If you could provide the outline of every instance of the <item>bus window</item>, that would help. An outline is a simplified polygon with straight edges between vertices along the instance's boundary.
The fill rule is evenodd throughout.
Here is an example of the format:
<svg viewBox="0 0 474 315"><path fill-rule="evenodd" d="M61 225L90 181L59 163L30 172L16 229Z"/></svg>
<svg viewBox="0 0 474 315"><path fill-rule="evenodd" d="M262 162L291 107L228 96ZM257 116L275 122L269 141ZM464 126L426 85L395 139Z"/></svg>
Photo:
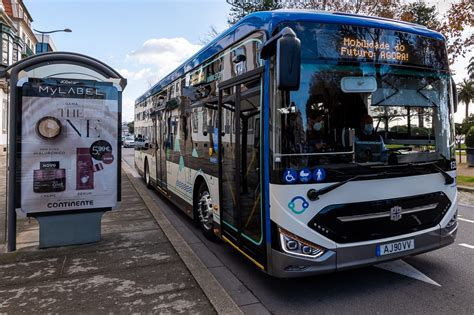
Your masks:
<svg viewBox="0 0 474 315"><path fill-rule="evenodd" d="M202 132L204 136L207 136L208 132L208 113L207 115L208 109L204 108L202 111L202 123L203 121L202 128Z"/></svg>
<svg viewBox="0 0 474 315"><path fill-rule="evenodd" d="M254 124L259 121L260 109L260 94L253 92L253 89L258 88L260 84L260 79L241 86L240 119L241 157L241 214L242 232L249 237L255 242L259 242L262 236L260 197L260 180L259 176L260 160L260 151L259 136L257 136L257 128Z"/></svg>
<svg viewBox="0 0 474 315"><path fill-rule="evenodd" d="M198 113L196 109L195 108L192 112L191 116L192 124L192 129L193 133L198 133Z"/></svg>

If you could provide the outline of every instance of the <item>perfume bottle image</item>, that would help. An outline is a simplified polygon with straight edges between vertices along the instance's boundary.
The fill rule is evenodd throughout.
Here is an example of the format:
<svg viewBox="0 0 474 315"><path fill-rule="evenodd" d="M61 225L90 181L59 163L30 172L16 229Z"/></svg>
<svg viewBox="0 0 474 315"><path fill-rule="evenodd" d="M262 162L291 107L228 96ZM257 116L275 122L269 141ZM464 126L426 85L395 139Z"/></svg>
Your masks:
<svg viewBox="0 0 474 315"><path fill-rule="evenodd" d="M76 190L85 190L94 189L93 166L93 164L89 149L90 148L77 148L76 161Z"/></svg>

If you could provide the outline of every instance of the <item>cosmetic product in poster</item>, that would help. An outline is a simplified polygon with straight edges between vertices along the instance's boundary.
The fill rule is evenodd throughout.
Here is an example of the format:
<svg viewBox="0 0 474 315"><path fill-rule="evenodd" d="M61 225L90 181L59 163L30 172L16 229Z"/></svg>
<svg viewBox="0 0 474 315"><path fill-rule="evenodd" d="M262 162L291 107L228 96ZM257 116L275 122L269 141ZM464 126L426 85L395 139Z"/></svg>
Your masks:
<svg viewBox="0 0 474 315"><path fill-rule="evenodd" d="M62 126L60 121L57 118L49 116L47 116L42 118L37 122L36 127L36 132L38 136L45 140L51 140L57 138L60 134L62 130Z"/></svg>
<svg viewBox="0 0 474 315"><path fill-rule="evenodd" d="M89 149L90 148L77 148L76 161L76 190L85 190L94 189L93 164Z"/></svg>
<svg viewBox="0 0 474 315"><path fill-rule="evenodd" d="M66 173L65 169L59 168L59 161L53 161L51 162L40 162L40 169L33 171L33 191L36 193L43 193L60 192L65 191L66 185Z"/></svg>

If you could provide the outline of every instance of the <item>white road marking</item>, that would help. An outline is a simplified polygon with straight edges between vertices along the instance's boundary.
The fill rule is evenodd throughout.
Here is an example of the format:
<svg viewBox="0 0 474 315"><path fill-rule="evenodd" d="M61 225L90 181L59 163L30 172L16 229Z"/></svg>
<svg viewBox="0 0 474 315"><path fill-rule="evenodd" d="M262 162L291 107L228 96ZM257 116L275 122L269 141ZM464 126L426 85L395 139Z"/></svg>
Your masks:
<svg viewBox="0 0 474 315"><path fill-rule="evenodd" d="M431 284L437 286L441 287L442 286L409 264L402 260L397 260L391 262L383 263L375 265L375 267L385 270L403 275L411 278Z"/></svg>
<svg viewBox="0 0 474 315"><path fill-rule="evenodd" d="M458 245L472 249L474 249L474 246L472 245L467 244L463 243Z"/></svg>
<svg viewBox="0 0 474 315"><path fill-rule="evenodd" d="M471 223L474 223L474 220L472 220L461 218L458 217L458 220Z"/></svg>

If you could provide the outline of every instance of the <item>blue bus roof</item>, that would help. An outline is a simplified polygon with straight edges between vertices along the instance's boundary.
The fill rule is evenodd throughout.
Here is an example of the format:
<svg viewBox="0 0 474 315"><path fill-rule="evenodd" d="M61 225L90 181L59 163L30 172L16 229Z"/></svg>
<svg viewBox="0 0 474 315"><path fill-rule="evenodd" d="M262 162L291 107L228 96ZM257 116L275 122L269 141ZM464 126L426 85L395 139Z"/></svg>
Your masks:
<svg viewBox="0 0 474 315"><path fill-rule="evenodd" d="M430 30L423 26L416 24L384 18L342 13L334 13L321 11L301 10L277 10L273 11L263 11L250 14L222 33L186 61L180 66L161 80L136 100L136 104L142 102L148 97L160 91L166 86L192 69L211 57L217 54L229 46L257 30L265 30L269 36L278 24L285 21L306 21L332 24L353 25L375 28L387 29L416 34L438 40L445 41L444 36L438 32Z"/></svg>

